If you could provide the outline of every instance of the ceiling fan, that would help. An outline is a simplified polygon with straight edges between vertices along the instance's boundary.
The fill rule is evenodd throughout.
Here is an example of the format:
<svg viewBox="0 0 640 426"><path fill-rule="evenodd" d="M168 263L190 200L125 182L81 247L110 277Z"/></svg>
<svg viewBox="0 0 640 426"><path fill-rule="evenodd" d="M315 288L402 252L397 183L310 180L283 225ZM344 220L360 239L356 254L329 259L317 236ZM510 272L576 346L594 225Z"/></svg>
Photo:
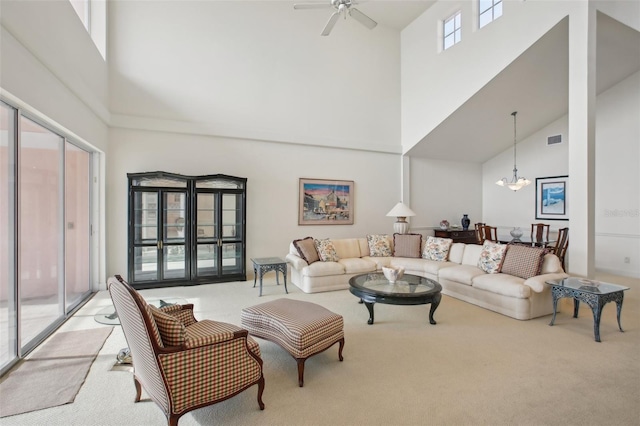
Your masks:
<svg viewBox="0 0 640 426"><path fill-rule="evenodd" d="M373 29L378 23L354 7L353 6L357 3L353 0L329 0L329 2L315 3L304 3L294 4L294 9L317 9L329 7L332 7L337 10L331 15L321 34L323 36L328 36L337 22L338 18L342 15L345 20L347 14L368 28Z"/></svg>

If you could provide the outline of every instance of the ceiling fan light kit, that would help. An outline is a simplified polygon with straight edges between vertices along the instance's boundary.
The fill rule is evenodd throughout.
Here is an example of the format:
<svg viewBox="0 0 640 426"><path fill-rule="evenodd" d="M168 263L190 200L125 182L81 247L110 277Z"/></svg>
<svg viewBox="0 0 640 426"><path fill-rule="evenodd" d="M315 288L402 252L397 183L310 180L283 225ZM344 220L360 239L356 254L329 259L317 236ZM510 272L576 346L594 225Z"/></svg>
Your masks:
<svg viewBox="0 0 640 426"><path fill-rule="evenodd" d="M323 36L328 36L337 22L339 17L342 16L346 19L347 14L354 19L369 29L374 29L378 23L354 7L356 3L352 0L330 0L329 2L315 3L304 3L294 4L294 9L319 9L328 7L332 7L336 10L330 17L321 34Z"/></svg>

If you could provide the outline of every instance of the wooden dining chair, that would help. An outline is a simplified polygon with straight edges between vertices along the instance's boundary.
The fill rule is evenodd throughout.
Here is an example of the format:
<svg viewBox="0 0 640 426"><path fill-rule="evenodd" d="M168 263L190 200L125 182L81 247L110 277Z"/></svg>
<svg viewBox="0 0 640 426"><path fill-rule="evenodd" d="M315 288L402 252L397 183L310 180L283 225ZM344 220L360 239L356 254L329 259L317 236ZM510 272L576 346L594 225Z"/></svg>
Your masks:
<svg viewBox="0 0 640 426"><path fill-rule="evenodd" d="M566 273L565 262L565 256L567 251L569 240L568 236L569 228L567 227L565 228L561 228L558 232L558 236L555 245L552 249L554 254L556 254L561 262L562 267Z"/></svg>
<svg viewBox="0 0 640 426"><path fill-rule="evenodd" d="M481 240L481 244L488 240L494 242L498 242L497 235L497 227L490 226L486 225L483 225L479 227L479 229Z"/></svg>
<svg viewBox="0 0 640 426"><path fill-rule="evenodd" d="M475 228L476 242L477 244L481 244L483 243L482 234L480 233L480 229L482 226L486 226L486 223L475 223Z"/></svg>
<svg viewBox="0 0 640 426"><path fill-rule="evenodd" d="M531 225L531 242L535 244L536 243L545 243L549 241L549 235L550 225L542 223L535 223Z"/></svg>

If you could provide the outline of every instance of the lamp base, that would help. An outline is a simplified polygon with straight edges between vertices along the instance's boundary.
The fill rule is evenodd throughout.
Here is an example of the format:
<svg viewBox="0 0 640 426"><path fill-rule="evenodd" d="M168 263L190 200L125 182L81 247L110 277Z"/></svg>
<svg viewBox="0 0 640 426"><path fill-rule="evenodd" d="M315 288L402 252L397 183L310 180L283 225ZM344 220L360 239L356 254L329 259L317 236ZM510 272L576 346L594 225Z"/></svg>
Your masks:
<svg viewBox="0 0 640 426"><path fill-rule="evenodd" d="M394 230L394 233L403 234L407 234L409 231L409 223L405 221L396 221L393 226Z"/></svg>

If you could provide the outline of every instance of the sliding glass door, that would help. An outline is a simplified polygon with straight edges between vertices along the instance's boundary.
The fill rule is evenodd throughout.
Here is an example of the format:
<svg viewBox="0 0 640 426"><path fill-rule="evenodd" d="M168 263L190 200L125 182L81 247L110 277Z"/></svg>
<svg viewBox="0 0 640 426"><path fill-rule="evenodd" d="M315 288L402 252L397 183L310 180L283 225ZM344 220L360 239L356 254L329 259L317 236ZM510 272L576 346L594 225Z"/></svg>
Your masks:
<svg viewBox="0 0 640 426"><path fill-rule="evenodd" d="M92 154L74 144L44 123L28 117L8 103L0 101L0 372L4 373L56 329L91 293L91 175Z"/></svg>
<svg viewBox="0 0 640 426"><path fill-rule="evenodd" d="M20 117L20 142L18 152L19 200L19 264L20 336L21 346L25 347L46 329L62 319L64 314L63 269L64 240L60 238L63 220L63 161L64 138L25 117Z"/></svg>
<svg viewBox="0 0 640 426"><path fill-rule="evenodd" d="M90 291L90 170L90 154L66 141L65 146L65 264L65 306L68 311L77 305Z"/></svg>
<svg viewBox="0 0 640 426"><path fill-rule="evenodd" d="M15 220L15 155L16 123L17 111L4 103L0 102L0 207L0 248L0 367L7 364L17 357L17 335L16 320L17 316L16 295L15 262L16 257L15 248L16 235L14 226Z"/></svg>

